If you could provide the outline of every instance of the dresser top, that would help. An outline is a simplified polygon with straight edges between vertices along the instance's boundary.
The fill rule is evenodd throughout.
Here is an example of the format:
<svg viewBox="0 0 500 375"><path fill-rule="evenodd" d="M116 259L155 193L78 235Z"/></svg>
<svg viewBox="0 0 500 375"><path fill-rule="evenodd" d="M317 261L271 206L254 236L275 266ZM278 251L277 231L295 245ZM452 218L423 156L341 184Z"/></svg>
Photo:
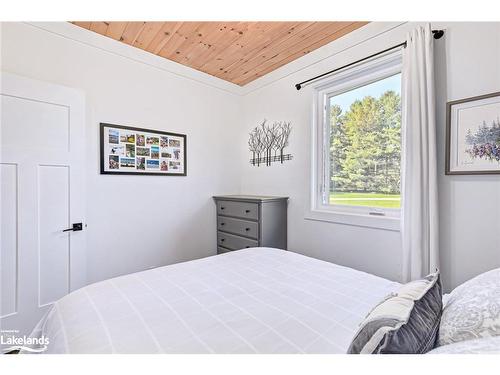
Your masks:
<svg viewBox="0 0 500 375"><path fill-rule="evenodd" d="M220 196L214 196L212 197L216 200L230 200L237 201L260 202L264 202L282 200L288 200L288 197L278 196L272 196L250 195L222 195Z"/></svg>

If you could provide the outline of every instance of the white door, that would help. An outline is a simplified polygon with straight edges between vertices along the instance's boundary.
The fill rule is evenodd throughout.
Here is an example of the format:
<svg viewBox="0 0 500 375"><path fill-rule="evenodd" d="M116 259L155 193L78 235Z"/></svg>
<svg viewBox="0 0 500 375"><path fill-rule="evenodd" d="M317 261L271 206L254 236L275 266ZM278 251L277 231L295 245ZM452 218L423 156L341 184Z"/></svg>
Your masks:
<svg viewBox="0 0 500 375"><path fill-rule="evenodd" d="M84 164L85 160L84 97L79 91L2 72L0 77L1 99L0 146L0 199L1 217L0 298L1 330L17 330L19 335L28 334L48 310L53 302L86 283L85 242L85 231L62 231L72 227L73 223L82 223L85 230L84 212L85 208Z"/></svg>

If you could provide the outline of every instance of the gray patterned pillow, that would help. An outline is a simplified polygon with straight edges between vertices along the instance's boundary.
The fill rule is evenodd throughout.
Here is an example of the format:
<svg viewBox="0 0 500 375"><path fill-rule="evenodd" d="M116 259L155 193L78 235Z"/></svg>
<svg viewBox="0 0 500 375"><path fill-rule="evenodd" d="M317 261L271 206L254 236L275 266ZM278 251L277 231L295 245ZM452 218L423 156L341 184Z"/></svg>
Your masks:
<svg viewBox="0 0 500 375"><path fill-rule="evenodd" d="M372 310L365 319L354 337L348 350L352 354L418 354L425 353L433 348L436 341L442 309L442 290L438 271L423 279L410 282L402 286L398 292L390 295Z"/></svg>
<svg viewBox="0 0 500 375"><path fill-rule="evenodd" d="M448 345L440 346L429 352L426 354L500 354L500 336L493 337L489 337L472 340L468 340Z"/></svg>
<svg viewBox="0 0 500 375"><path fill-rule="evenodd" d="M500 336L500 268L482 274L462 284L452 291L443 311L438 340L438 345L440 346L462 341L485 337Z"/></svg>

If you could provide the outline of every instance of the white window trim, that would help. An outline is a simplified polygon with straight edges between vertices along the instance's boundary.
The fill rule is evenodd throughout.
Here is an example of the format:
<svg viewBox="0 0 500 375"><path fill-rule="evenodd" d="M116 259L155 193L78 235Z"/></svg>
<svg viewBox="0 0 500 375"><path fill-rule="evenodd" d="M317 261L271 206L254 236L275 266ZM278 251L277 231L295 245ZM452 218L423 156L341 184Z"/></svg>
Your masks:
<svg viewBox="0 0 500 375"><path fill-rule="evenodd" d="M330 178L325 173L329 157L326 153L330 146L325 147L329 141L326 132L325 123L329 123L329 113L325 109L327 100L331 97L378 80L400 73L402 68L402 50L398 49L369 61L336 74L320 82L314 86L312 133L312 154L310 194L307 211L305 217L307 219L396 231L400 231L400 209L379 209L359 206L333 205L323 204L323 186L328 186L324 180Z"/></svg>

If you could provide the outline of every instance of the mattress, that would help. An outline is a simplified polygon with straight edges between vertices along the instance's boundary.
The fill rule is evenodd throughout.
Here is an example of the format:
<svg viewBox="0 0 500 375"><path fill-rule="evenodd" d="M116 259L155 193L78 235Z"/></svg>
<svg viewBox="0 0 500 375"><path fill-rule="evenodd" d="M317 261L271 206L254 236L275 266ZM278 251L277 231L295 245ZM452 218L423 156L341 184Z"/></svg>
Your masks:
<svg viewBox="0 0 500 375"><path fill-rule="evenodd" d="M47 353L345 353L359 324L371 309L387 295L398 288L400 284L373 275L287 251L268 248L251 248L123 276L89 285L66 296L57 302L34 330L32 337L46 336L49 340Z"/></svg>

